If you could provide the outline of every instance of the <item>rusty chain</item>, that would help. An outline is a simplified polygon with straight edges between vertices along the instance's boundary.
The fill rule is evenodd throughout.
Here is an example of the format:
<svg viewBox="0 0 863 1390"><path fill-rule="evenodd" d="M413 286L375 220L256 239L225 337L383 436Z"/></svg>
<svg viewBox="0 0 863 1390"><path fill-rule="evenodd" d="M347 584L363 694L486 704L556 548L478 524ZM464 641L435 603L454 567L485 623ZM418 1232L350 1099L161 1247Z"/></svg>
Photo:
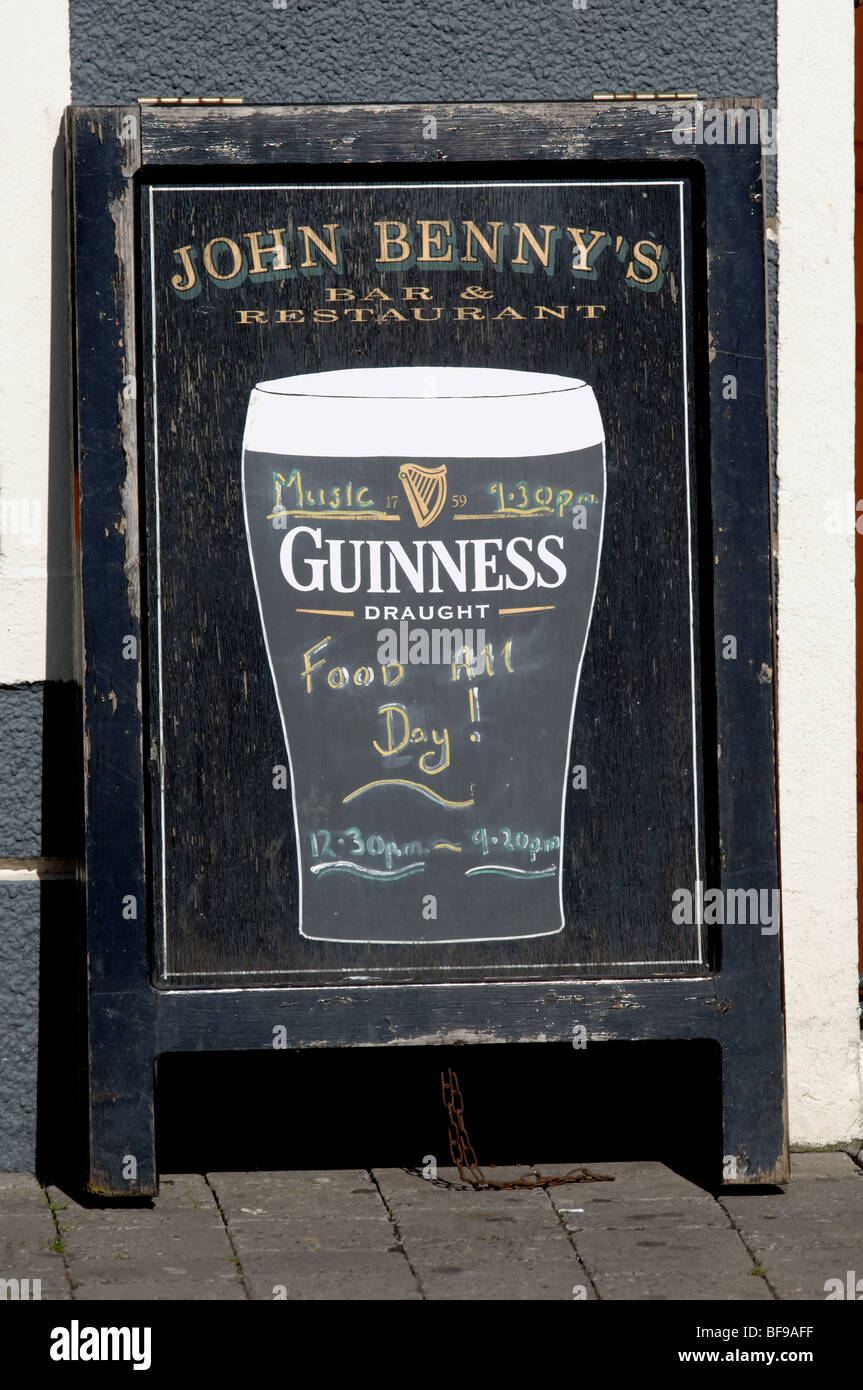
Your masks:
<svg viewBox="0 0 863 1390"><path fill-rule="evenodd" d="M614 1181L612 1176L592 1173L583 1166L564 1175L546 1177L538 1172L527 1177L506 1181L487 1178L479 1165L467 1131L464 1116L464 1103L456 1073L450 1068L447 1075L441 1071L442 1094L448 1117L448 1134L450 1154L461 1180L476 1189L510 1190L544 1188L577 1182Z"/></svg>

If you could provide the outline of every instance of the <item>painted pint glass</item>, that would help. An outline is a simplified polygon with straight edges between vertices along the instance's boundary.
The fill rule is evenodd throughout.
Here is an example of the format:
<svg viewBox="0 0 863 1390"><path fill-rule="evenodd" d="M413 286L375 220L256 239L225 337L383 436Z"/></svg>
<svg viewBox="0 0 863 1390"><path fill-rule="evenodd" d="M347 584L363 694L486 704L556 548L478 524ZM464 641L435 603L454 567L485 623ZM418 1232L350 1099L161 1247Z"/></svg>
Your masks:
<svg viewBox="0 0 863 1390"><path fill-rule="evenodd" d="M576 378L511 370L411 367L333 371L259 383L250 396L243 448L243 489L247 536L263 632L285 738L299 877L301 935L320 940L395 944L503 940L558 932L563 928L562 866L573 719L598 576L605 501L605 449L600 413L590 386Z"/></svg>

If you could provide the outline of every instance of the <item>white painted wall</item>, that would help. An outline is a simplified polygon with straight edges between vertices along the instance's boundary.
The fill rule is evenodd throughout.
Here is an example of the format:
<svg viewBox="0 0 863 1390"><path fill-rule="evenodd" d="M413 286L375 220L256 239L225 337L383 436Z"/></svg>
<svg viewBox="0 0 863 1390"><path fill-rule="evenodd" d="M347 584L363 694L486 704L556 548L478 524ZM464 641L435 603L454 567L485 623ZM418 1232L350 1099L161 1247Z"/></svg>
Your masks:
<svg viewBox="0 0 863 1390"><path fill-rule="evenodd" d="M63 246L52 249L52 172L63 110L70 99L69 21L67 0L41 0L37 6L3 0L3 46L0 52L0 152L3 198L0 220L0 265L4 266L0 315L0 685L43 680L46 674L46 634L48 626L49 393L50 389L52 254L64 256ZM59 582L49 586L53 606L51 676L71 678L71 643L66 636L70 609ZM59 580L69 573L69 552L52 544L52 564ZM55 393L64 385L54 380Z"/></svg>
<svg viewBox="0 0 863 1390"><path fill-rule="evenodd" d="M854 21L852 4L833 0L814 9L809 0L778 0L779 145L778 150L779 288L778 407L778 759L789 1083L789 1114L792 1145L839 1142L863 1134L861 1110L861 1049L856 1003L857 960L855 614L853 509L855 336L853 240L854 182ZM827 529L836 510L824 507L824 497L843 504L847 524L839 534Z"/></svg>

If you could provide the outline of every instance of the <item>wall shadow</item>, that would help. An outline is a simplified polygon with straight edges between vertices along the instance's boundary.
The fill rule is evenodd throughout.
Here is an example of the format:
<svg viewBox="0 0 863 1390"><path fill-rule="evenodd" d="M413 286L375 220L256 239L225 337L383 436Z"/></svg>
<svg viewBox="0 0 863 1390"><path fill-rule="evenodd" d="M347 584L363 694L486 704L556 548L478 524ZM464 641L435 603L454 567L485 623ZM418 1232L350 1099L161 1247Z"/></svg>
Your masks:
<svg viewBox="0 0 863 1390"><path fill-rule="evenodd" d="M81 695L75 676L74 483L72 460L72 373L69 306L69 250L64 125L62 121L52 152L52 223L49 420L49 493L47 527L46 670L42 707L41 855L46 858L81 862L84 842L84 797ZM87 1124L84 1009L86 952L82 886L75 878L43 879L40 894L39 1050L37 1076L36 1168L40 1177L53 1181L80 1182L85 1168Z"/></svg>

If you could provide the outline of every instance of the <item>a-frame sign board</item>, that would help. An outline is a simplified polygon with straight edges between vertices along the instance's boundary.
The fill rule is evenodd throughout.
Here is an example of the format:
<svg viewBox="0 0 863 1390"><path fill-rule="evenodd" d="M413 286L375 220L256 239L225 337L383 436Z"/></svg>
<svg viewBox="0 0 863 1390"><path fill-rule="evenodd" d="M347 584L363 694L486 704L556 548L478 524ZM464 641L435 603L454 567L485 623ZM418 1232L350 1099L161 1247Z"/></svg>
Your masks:
<svg viewBox="0 0 863 1390"><path fill-rule="evenodd" d="M68 112L86 794L90 1186L101 1194L154 1192L153 1062L165 1052L494 1041L712 1039L721 1049L724 1128L721 1181L765 1183L787 1177L773 721L773 656L761 149L730 106L722 143L698 144L691 111L664 102L541 105L73 108Z"/></svg>

